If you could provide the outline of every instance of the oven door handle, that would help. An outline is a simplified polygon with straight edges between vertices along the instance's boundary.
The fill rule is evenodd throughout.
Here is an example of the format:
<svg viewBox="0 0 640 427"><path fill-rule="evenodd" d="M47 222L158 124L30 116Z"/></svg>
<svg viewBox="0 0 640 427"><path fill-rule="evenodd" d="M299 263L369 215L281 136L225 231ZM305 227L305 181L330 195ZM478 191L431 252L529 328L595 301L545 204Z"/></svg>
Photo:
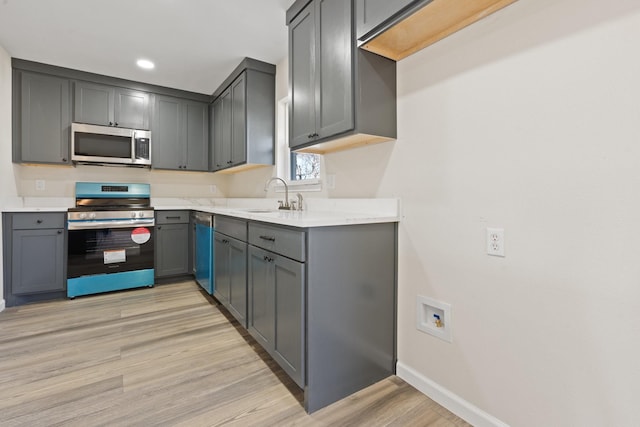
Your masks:
<svg viewBox="0 0 640 427"><path fill-rule="evenodd" d="M155 225L155 219L151 219L149 220L119 220L99 221L101 220L94 221L68 222L68 230L98 229L113 228L121 228L144 227L151 227Z"/></svg>

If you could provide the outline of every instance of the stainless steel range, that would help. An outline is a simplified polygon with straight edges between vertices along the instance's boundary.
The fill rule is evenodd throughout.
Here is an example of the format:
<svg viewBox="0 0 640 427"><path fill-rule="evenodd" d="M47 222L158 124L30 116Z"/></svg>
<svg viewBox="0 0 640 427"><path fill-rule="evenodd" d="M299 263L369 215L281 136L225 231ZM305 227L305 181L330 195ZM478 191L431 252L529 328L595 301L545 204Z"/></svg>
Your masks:
<svg viewBox="0 0 640 427"><path fill-rule="evenodd" d="M68 210L68 252L67 275L67 297L72 298L77 296L154 285L154 211L150 204L150 184L97 183L79 182L76 185L76 206Z"/></svg>

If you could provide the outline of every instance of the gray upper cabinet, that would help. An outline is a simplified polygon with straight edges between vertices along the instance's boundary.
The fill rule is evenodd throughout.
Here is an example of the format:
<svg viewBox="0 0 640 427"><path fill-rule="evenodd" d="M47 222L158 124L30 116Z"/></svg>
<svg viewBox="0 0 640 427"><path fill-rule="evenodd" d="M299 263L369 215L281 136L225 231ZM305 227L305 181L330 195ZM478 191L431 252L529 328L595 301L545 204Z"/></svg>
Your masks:
<svg viewBox="0 0 640 427"><path fill-rule="evenodd" d="M232 131L231 110L231 90L227 89L215 100L213 106L214 124L213 145L212 171L218 171L230 167L231 162L231 135Z"/></svg>
<svg viewBox="0 0 640 427"><path fill-rule="evenodd" d="M357 38L360 39L366 37L368 33L375 29L378 26L398 13L409 4L418 2L415 0L356 0L356 18Z"/></svg>
<svg viewBox="0 0 640 427"><path fill-rule="evenodd" d="M215 100L213 106L214 128L212 138L212 148L211 171L225 170L229 172L238 171L262 165L274 165L275 117L275 66L247 57L214 93Z"/></svg>
<svg viewBox="0 0 640 427"><path fill-rule="evenodd" d="M247 131L246 127L247 123L246 112L247 108L246 89L246 72L238 77L231 85L231 142L230 151L231 155L230 162L230 166L236 166L246 161L246 143Z"/></svg>
<svg viewBox="0 0 640 427"><path fill-rule="evenodd" d="M289 31L290 67L290 87L291 91L290 118L290 128L289 143L291 147L301 146L308 143L316 129L315 104L315 89L314 72L315 58L313 54L315 47L315 8L310 5L290 24Z"/></svg>
<svg viewBox="0 0 640 427"><path fill-rule="evenodd" d="M150 105L149 94L124 88L115 88L115 99L114 122L116 126L128 128L145 130L149 129Z"/></svg>
<svg viewBox="0 0 640 427"><path fill-rule="evenodd" d="M398 61L470 25L515 2L517 0L484 0L480 1L458 0L435 1L431 0L355 0L357 33L360 48L394 60Z"/></svg>
<svg viewBox="0 0 640 427"><path fill-rule="evenodd" d="M298 151L323 153L343 149L350 146L390 140L396 138L396 65L394 61L357 49L353 23L354 11L352 2L337 0L297 0L286 13L289 27L289 83L291 96L290 115L290 147Z"/></svg>
<svg viewBox="0 0 640 427"><path fill-rule="evenodd" d="M114 126L145 130L149 129L149 94L129 89L81 81L76 81L75 85L74 122L85 123L107 126Z"/></svg>
<svg viewBox="0 0 640 427"><path fill-rule="evenodd" d="M70 164L70 133L71 117L70 84L69 80L42 74L15 70L14 74L13 105L13 161L27 163Z"/></svg>
<svg viewBox="0 0 640 427"><path fill-rule="evenodd" d="M166 96L156 95L155 100L154 114L152 124L153 157L152 162L153 167L159 169L166 169L200 171L208 171L208 163L209 114L207 103Z"/></svg>
<svg viewBox="0 0 640 427"><path fill-rule="evenodd" d="M290 144L291 148L300 147L354 129L353 86L353 53L356 45L352 42L352 3L339 0L318 0L310 3L290 24L289 36L290 54L290 79L292 96L290 114Z"/></svg>

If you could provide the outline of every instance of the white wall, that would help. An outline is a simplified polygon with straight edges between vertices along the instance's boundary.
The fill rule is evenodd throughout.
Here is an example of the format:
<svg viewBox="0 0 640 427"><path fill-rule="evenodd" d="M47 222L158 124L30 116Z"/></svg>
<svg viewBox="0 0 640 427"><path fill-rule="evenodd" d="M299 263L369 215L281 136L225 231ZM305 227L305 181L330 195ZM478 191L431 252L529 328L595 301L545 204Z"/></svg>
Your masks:
<svg viewBox="0 0 640 427"><path fill-rule="evenodd" d="M336 189L328 192L329 197L401 197L403 208L399 246L398 356L401 363L504 422L514 426L560 425L565 426L640 425L640 414L635 406L640 388L640 261L640 100L640 3L635 0L520 0L508 8L398 63L398 141L325 156L326 170L336 175ZM453 343L449 344L415 330L416 295L429 296L453 305ZM262 196L263 181L271 175L269 168L229 177L228 196ZM0 51L3 76L0 98L0 173L6 188L9 138L3 125L8 116L6 73L8 58ZM505 227L506 258L485 255L485 227ZM35 178L35 169L29 169L21 184ZM279 81L287 68L279 64Z"/></svg>

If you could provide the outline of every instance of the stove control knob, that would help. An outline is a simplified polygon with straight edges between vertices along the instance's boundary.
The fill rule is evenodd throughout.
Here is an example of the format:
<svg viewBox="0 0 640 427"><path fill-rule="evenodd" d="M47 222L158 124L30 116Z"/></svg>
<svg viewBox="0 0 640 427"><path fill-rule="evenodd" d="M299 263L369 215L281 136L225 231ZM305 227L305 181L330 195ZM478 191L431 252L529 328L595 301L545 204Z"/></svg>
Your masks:
<svg viewBox="0 0 640 427"><path fill-rule="evenodd" d="M132 212L131 215L132 218L135 218L136 217L136 213L134 212Z"/></svg>
<svg viewBox="0 0 640 427"><path fill-rule="evenodd" d="M138 215L139 218L143 218L144 216L144 212L139 212Z"/></svg>
<svg viewBox="0 0 640 427"><path fill-rule="evenodd" d="M79 216L80 219L83 220L87 218L87 214L85 213L80 213Z"/></svg>
<svg viewBox="0 0 640 427"><path fill-rule="evenodd" d="M96 213L92 213L89 215L90 219L95 219L96 217Z"/></svg>

